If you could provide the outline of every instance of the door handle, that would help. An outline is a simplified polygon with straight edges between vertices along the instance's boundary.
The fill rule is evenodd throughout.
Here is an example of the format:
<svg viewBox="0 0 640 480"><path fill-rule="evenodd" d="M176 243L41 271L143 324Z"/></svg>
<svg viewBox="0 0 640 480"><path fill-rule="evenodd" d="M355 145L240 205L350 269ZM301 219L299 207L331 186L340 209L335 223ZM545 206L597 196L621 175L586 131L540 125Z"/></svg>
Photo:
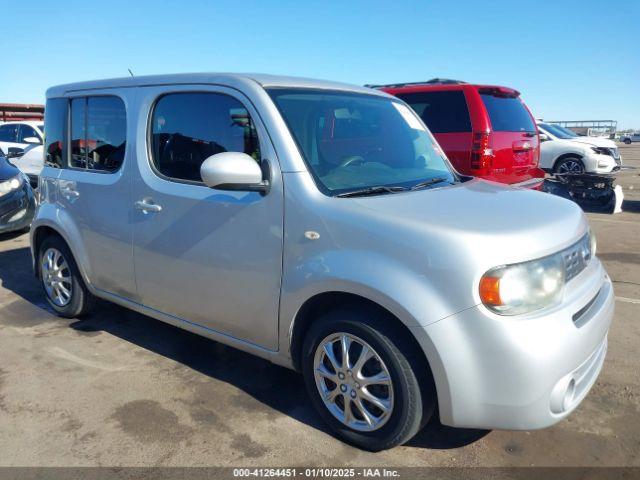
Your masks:
<svg viewBox="0 0 640 480"><path fill-rule="evenodd" d="M146 200L140 200L135 202L135 207L139 210L140 210L144 213L155 212L159 212L163 209L162 208L161 206L153 203L149 203L152 201L144 199Z"/></svg>

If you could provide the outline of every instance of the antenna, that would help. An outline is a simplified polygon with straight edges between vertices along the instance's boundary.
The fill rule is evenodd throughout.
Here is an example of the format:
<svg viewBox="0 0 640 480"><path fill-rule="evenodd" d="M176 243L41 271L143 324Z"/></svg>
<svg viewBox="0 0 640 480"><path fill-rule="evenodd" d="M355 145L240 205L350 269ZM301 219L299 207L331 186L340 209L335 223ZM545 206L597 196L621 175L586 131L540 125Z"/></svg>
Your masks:
<svg viewBox="0 0 640 480"><path fill-rule="evenodd" d="M134 77L134 75L131 69L129 68L127 69L129 73L132 78Z"/></svg>

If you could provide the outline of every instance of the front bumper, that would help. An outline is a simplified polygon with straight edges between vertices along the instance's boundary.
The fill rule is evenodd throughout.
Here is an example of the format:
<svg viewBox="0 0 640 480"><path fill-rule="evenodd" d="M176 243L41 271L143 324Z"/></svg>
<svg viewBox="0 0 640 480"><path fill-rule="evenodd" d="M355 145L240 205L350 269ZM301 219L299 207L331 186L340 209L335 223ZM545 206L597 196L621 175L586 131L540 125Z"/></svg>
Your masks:
<svg viewBox="0 0 640 480"><path fill-rule="evenodd" d="M0 197L0 233L22 230L29 227L35 215L36 205L35 196L33 191L28 182L25 181L22 188L7 195Z"/></svg>
<svg viewBox="0 0 640 480"><path fill-rule="evenodd" d="M586 164L591 165L591 169L587 168L587 172L600 173L610 173L619 170L622 165L622 158L619 156L617 159L609 155L605 155L597 154L595 155L591 155L586 163Z"/></svg>
<svg viewBox="0 0 640 480"><path fill-rule="evenodd" d="M612 284L598 259L593 259L585 270L568 284L564 303L551 311L535 315L507 317L493 314L482 306L476 306L422 328L414 328L414 333L429 358L436 383L441 423L455 427L518 430L544 428L557 422L571 413L583 399L597 379L606 354L607 334L614 313L614 297Z"/></svg>

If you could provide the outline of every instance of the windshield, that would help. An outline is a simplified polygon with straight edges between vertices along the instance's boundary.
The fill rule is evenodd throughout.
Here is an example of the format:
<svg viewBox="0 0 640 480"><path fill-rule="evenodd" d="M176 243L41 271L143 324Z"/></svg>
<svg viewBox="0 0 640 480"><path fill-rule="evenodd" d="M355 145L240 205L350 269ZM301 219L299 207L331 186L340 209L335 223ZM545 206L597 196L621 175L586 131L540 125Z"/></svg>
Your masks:
<svg viewBox="0 0 640 480"><path fill-rule="evenodd" d="M556 128L562 131L570 137L573 138L579 137L579 135L571 130L565 127L559 125L553 124Z"/></svg>
<svg viewBox="0 0 640 480"><path fill-rule="evenodd" d="M562 127L557 126L559 125L545 123L541 123L537 125L543 130L547 132L560 139L569 139L574 138L577 136L571 132L571 135L567 134Z"/></svg>
<svg viewBox="0 0 640 480"><path fill-rule="evenodd" d="M404 104L385 97L336 91L303 89L268 89L269 93L281 113L320 189L326 194L335 195L351 191L377 187L399 187L392 190L387 189L375 193L385 193L406 189L434 178L440 178L438 185L455 182L455 177L444 155L417 116Z"/></svg>

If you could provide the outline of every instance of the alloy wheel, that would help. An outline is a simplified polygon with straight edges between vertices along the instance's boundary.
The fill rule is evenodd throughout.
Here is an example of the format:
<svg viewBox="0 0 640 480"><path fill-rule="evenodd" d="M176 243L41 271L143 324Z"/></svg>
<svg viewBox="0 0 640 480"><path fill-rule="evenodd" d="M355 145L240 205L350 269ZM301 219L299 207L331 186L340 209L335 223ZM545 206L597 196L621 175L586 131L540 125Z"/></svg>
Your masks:
<svg viewBox="0 0 640 480"><path fill-rule="evenodd" d="M559 173L563 174L566 173L583 173L583 168L581 163L575 160L568 160L560 165L559 169Z"/></svg>
<svg viewBox="0 0 640 480"><path fill-rule="evenodd" d="M71 301L72 295L72 281L70 268L66 260L60 251L55 248L51 247L44 252L41 262L41 269L42 281L46 292L51 301L58 307L64 307Z"/></svg>
<svg viewBox="0 0 640 480"><path fill-rule="evenodd" d="M369 432L381 428L390 418L393 410L394 402L393 386L390 373L378 353L366 342L358 337L348 333L341 332L332 334L324 338L317 347L314 359L314 376L316 385L325 406L338 421L354 430Z"/></svg>

